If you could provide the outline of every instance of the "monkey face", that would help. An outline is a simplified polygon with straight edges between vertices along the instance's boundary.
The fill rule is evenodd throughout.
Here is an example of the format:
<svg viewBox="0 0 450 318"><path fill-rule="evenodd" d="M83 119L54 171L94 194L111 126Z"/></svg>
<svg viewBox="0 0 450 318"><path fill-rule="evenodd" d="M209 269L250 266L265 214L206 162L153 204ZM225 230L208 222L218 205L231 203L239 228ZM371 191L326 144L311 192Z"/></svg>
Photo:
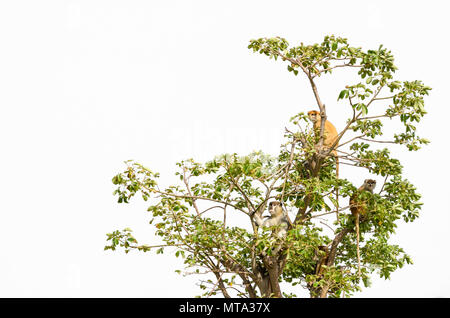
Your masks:
<svg viewBox="0 0 450 318"><path fill-rule="evenodd" d="M307 113L310 120L314 123L318 121L319 119L320 121L320 114L319 112L315 110L312 110Z"/></svg>
<svg viewBox="0 0 450 318"><path fill-rule="evenodd" d="M367 179L363 182L365 183L365 187L367 191L373 192L374 188L375 190L376 184L376 180L371 179Z"/></svg>
<svg viewBox="0 0 450 318"><path fill-rule="evenodd" d="M280 213L281 210L282 212L282 204L280 202L276 201L273 201L269 203L269 213L273 216L274 216Z"/></svg>

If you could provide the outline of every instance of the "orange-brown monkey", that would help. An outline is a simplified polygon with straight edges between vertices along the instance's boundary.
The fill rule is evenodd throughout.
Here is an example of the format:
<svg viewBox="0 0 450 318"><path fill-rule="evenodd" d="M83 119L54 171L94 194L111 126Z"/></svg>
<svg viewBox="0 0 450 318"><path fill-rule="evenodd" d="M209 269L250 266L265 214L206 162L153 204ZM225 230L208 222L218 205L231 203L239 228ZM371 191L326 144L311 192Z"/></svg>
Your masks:
<svg viewBox="0 0 450 318"><path fill-rule="evenodd" d="M367 209L366 205L364 201L358 201L357 198L358 193L365 191L372 193L376 185L376 180L370 179L366 179L361 187L358 188L358 191L351 196L349 201L350 209L352 214L355 218L355 224L357 239L357 247L358 269L358 276L362 275L361 274L360 267L360 261L359 240L360 236L359 231L360 218L365 217L367 213Z"/></svg>
<svg viewBox="0 0 450 318"><path fill-rule="evenodd" d="M338 135L337 131L334 125L330 121L326 120L324 126L324 136L323 145L328 148L332 147L336 140ZM312 122L314 126L315 131L320 133L321 121L321 116L319 112L315 110L312 110L307 113L309 118ZM334 148L330 153L334 156L336 163L336 178L339 179L339 161L337 152ZM336 216L339 221L339 216L338 191L336 187Z"/></svg>
<svg viewBox="0 0 450 318"><path fill-rule="evenodd" d="M336 129L335 127L330 121L326 120L325 122L324 133L324 138L323 145L327 147L331 147L336 140L338 134ZM319 130L320 132L321 122L321 117L320 112L319 112L315 110L312 110L307 113L309 118L313 123L314 125L314 129ZM337 156L336 149L331 152L336 158Z"/></svg>

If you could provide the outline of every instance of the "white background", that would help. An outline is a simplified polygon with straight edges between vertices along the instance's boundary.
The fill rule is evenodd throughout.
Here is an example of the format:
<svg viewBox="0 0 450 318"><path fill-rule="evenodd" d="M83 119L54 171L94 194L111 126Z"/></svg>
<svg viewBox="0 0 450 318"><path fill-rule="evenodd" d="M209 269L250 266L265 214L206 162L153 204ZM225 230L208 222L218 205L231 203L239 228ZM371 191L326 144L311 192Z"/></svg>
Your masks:
<svg viewBox="0 0 450 318"><path fill-rule="evenodd" d="M433 142L415 154L400 149L393 155L403 162L405 175L423 195L424 206L420 218L412 224L401 224L393 240L413 257L414 263L396 271L388 281L373 276L373 286L354 296L361 297L450 297L448 238L450 221L448 181L448 85L449 19L445 1L155 1L0 1L0 128L2 177L0 187L0 297L188 297L201 294L193 276L183 277L173 272L184 266L169 252L163 255L103 251L107 232L131 226L141 244L154 242L145 205L139 199L128 205L117 205L111 178L124 168L123 160L133 159L161 173L161 182L168 184L174 181L175 162L191 157L203 162L225 152L244 154L260 149L275 156L278 152L286 122L296 113L314 108L314 100L305 78L288 73L284 64L253 53L247 47L250 38L283 36L292 44L320 42L327 33L347 37L351 45L377 49L380 43L393 51L399 71L395 74L399 80L422 80L433 89L425 104L429 113L420 124L419 134ZM335 77L320 78L318 85L330 119L341 130L349 114L349 108L335 101L345 82L339 82L338 70ZM368 176L343 169L341 176L356 182Z"/></svg>

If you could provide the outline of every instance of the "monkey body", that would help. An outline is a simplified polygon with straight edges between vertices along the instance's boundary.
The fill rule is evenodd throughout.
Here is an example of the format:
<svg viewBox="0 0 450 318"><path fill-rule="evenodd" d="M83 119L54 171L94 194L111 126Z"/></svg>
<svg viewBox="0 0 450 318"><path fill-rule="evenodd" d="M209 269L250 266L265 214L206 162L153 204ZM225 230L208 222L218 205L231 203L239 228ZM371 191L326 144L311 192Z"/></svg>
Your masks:
<svg viewBox="0 0 450 318"><path fill-rule="evenodd" d="M367 207L364 201L357 200L358 193L365 191L372 193L376 185L376 181L372 179L366 179L361 187L358 188L357 192L352 195L349 200L350 210L355 219L355 224L357 244L358 271L358 275L361 276L360 265L360 252L359 248L360 232L359 228L360 222L366 218L367 214Z"/></svg>
<svg viewBox="0 0 450 318"><path fill-rule="evenodd" d="M336 141L338 133L335 127L330 121L326 120L324 126L324 138L323 145L327 147L331 148L335 141ZM315 110L312 110L308 112L308 114L309 119L313 122L314 128L315 130L319 130L320 133L321 123L321 116L319 112ZM337 154L336 150L333 150L332 153L337 158Z"/></svg>
<svg viewBox="0 0 450 318"><path fill-rule="evenodd" d="M322 275L324 271L324 267L322 266L326 266L328 261L329 253L330 252L328 246L320 246L319 245L318 250L322 252L322 257L321 255L316 265L315 275ZM319 257L319 253L317 253L317 257Z"/></svg>
<svg viewBox="0 0 450 318"><path fill-rule="evenodd" d="M289 223L284 213L281 203L277 201L273 201L269 203L269 211L270 215L264 220L261 216L262 212L256 212L253 217L256 224L259 226L265 227L280 226L279 228L275 230L275 236L282 239L286 234Z"/></svg>
<svg viewBox="0 0 450 318"><path fill-rule="evenodd" d="M336 141L338 136L337 130L333 124L327 120L326 120L324 124L324 136L323 145L327 148L331 148ZM307 113L309 118L312 122L314 127L315 133L320 132L322 118L319 112L315 110L312 110ZM336 165L336 178L339 179L339 160L337 152L334 148L331 152L335 159ZM337 187L336 188L336 216L339 221L339 206L338 202L339 198Z"/></svg>
<svg viewBox="0 0 450 318"><path fill-rule="evenodd" d="M354 217L359 216L365 216L367 213L367 209L366 205L364 201L357 200L357 195L363 191L366 191L372 193L376 185L376 181L372 179L365 179L363 185L358 188L357 192L356 192L351 196L349 201L350 205L350 208L351 212Z"/></svg>

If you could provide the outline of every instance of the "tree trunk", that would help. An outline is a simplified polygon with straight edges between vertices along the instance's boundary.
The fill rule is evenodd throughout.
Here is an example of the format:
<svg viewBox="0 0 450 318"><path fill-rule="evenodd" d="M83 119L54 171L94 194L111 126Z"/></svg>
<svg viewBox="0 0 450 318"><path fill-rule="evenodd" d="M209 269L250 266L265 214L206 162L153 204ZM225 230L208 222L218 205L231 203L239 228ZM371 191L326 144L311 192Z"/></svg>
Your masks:
<svg viewBox="0 0 450 318"><path fill-rule="evenodd" d="M279 284L278 277L279 279L279 271L277 259L276 257L267 256L263 259L265 267L268 271L268 274L270 282L271 289L274 297L278 298L282 298L281 290Z"/></svg>
<svg viewBox="0 0 450 318"><path fill-rule="evenodd" d="M259 280L257 284L261 294L261 297L266 298L271 297L282 298L282 295L278 279L281 272L277 261L277 257L265 255L263 259L264 266L259 266L258 273Z"/></svg>
<svg viewBox="0 0 450 318"><path fill-rule="evenodd" d="M263 276L262 275L260 283L258 286L260 290L261 296L263 298L268 298L272 294L272 290L270 282L270 278L269 278L268 274Z"/></svg>
<svg viewBox="0 0 450 318"><path fill-rule="evenodd" d="M325 266L330 267L334 265L335 260L338 246L345 236L345 235L351 231L350 229L346 228L345 227L342 231L337 234L333 241L329 252L326 259ZM326 298L328 295L328 293L330 286L329 282L323 286L315 288L311 286L309 289L310 291L310 297L313 298ZM321 260L319 260L319 265L317 266L320 266Z"/></svg>

